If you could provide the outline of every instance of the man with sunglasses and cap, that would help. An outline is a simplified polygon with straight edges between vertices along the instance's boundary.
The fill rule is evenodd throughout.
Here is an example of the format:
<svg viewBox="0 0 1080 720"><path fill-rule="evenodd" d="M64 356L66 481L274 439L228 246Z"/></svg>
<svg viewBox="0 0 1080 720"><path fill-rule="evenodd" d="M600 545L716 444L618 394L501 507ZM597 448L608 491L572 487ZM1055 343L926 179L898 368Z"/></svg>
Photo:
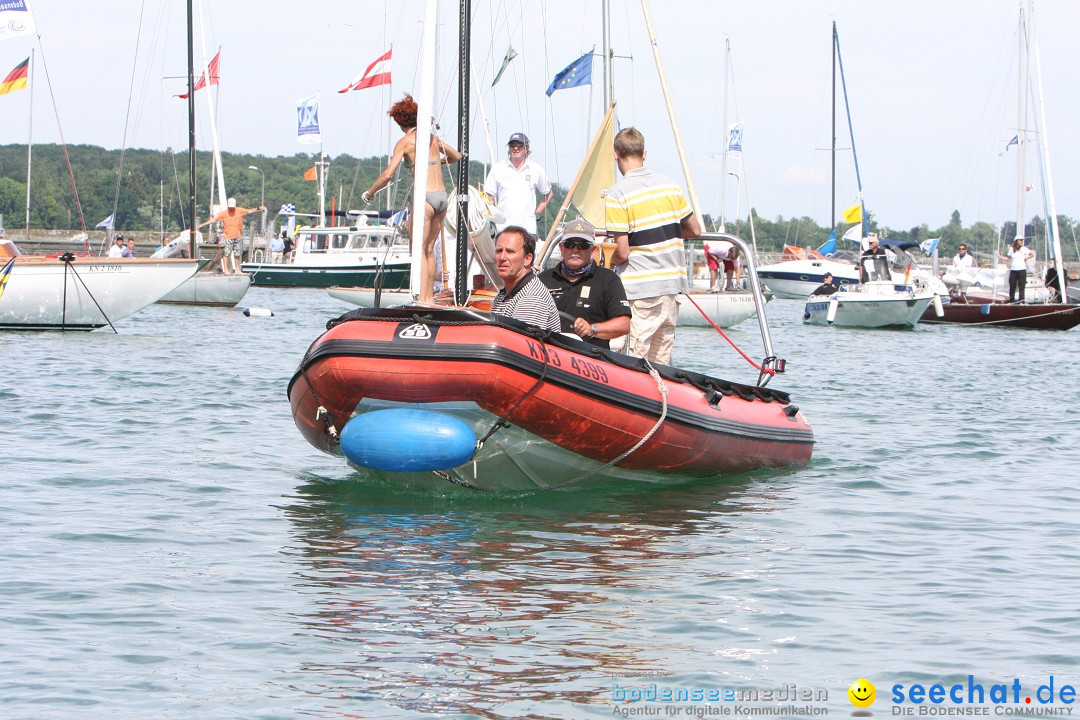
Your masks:
<svg viewBox="0 0 1080 720"><path fill-rule="evenodd" d="M496 206L505 216L505 220L497 226L499 231L509 226L521 226L533 235L537 235L537 219L545 210L552 197L552 191L547 174L543 167L529 157L531 153L529 139L524 133L516 132L510 136L508 143L508 157L506 162L493 165L484 183L484 190L493 200ZM542 197L537 204L537 193Z"/></svg>
<svg viewBox="0 0 1080 720"><path fill-rule="evenodd" d="M834 283L834 277L831 272L826 271L823 276L823 283L811 293L811 295L822 296L826 296L831 295L838 291L839 287Z"/></svg>
<svg viewBox="0 0 1080 720"><path fill-rule="evenodd" d="M541 273L539 279L550 290L562 319L562 331L575 333L590 343L607 349L609 340L626 335L629 331L632 312L621 280L616 273L597 264L593 258L593 252L596 242L595 229L588 221L578 218L563 224L560 246L562 260L559 265Z"/></svg>

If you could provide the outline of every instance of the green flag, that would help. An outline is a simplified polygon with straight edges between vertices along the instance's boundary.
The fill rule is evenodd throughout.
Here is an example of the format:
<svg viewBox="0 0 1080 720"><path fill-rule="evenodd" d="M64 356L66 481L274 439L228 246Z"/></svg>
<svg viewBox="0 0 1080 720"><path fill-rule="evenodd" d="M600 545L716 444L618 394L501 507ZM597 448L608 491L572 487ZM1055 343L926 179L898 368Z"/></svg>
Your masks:
<svg viewBox="0 0 1080 720"><path fill-rule="evenodd" d="M498 83L512 59L517 56L517 52L511 47L509 47L502 62L502 64L499 70L495 76L491 85L493 87Z"/></svg>

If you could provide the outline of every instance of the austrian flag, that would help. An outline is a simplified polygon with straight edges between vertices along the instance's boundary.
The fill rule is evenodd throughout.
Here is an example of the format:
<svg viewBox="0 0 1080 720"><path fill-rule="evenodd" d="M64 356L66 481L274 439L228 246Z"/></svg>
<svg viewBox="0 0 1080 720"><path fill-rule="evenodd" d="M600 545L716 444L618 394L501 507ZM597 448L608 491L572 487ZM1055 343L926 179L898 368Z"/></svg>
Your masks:
<svg viewBox="0 0 1080 720"><path fill-rule="evenodd" d="M210 83L212 85L219 83L220 53L220 49L208 64ZM207 83L207 73L205 70L195 82L194 90L197 91L206 87ZM188 99L188 93L173 95L182 99Z"/></svg>
<svg viewBox="0 0 1080 720"><path fill-rule="evenodd" d="M353 79L351 83L338 93L344 93L355 90L384 85L391 83L391 67L392 49L391 49L371 63L362 74Z"/></svg>

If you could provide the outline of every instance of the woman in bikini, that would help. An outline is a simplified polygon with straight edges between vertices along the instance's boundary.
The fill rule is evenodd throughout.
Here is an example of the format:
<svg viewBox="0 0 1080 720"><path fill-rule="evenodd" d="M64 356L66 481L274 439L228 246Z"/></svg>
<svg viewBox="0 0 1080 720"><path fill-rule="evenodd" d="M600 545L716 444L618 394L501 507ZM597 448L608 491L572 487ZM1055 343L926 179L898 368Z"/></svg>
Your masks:
<svg viewBox="0 0 1080 720"><path fill-rule="evenodd" d="M443 180L442 165L456 163L461 157L460 153L433 133L430 138L429 159L424 223L419 303L433 303L433 291L436 272L434 246L448 208L448 197ZM370 204L373 195L388 185L402 160L411 168L415 165L416 147L417 105L410 95L406 94L403 99L393 105L388 113L400 127L404 135L396 144L389 164L362 196L363 202Z"/></svg>

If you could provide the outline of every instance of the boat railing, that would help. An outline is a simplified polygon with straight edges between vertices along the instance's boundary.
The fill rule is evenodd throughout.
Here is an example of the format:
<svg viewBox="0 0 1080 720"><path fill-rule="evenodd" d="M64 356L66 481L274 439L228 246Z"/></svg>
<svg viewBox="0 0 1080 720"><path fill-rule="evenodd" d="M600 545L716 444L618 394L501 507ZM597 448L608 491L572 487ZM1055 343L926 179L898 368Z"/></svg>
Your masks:
<svg viewBox="0 0 1080 720"><path fill-rule="evenodd" d="M738 248L741 257L746 263L746 269L745 276L749 279L750 289L754 299L759 328L762 338L765 355L761 365L763 369L779 373L784 371L784 361L776 356L773 347L765 310L766 302L760 280L757 273L757 265L754 254L748 243L740 237L727 233L702 233L698 239L704 242L711 241L729 241ZM769 377L763 372L761 377Z"/></svg>

